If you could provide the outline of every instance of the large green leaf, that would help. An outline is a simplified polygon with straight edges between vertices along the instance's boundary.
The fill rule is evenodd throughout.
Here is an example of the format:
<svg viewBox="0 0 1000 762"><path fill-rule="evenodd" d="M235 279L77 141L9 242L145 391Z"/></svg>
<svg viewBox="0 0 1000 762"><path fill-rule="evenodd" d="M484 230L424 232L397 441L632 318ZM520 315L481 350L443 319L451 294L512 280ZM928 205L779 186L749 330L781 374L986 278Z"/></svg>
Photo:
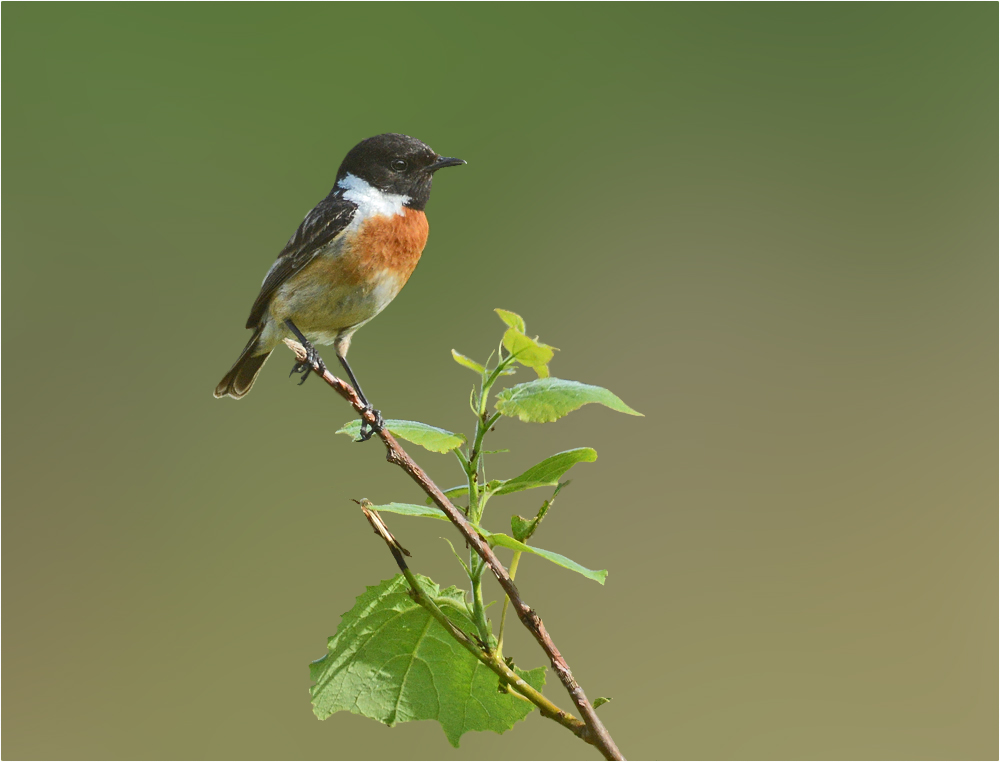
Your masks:
<svg viewBox="0 0 1000 762"><path fill-rule="evenodd" d="M452 746L458 747L461 736L470 730L490 730L501 734L527 715L534 706L519 698L497 691L498 677L457 642L432 616L409 596L407 580L399 575L376 586L367 588L350 611L344 614L336 634L328 640L327 654L310 665L312 703L317 717L324 719L337 711L348 711L375 719L392 727L397 721L438 720ZM429 578L417 576L422 588L460 629L472 634L476 628L470 620L462 591L454 587L442 591ZM517 671L525 681L540 691L544 685L544 666L527 672Z"/></svg>
<svg viewBox="0 0 1000 762"><path fill-rule="evenodd" d="M542 461L515 478L506 481L494 492L497 496L544 486L553 486L558 484L560 478L575 464L581 462L594 462L597 458L597 452L591 448L579 448L561 452Z"/></svg>
<svg viewBox="0 0 1000 762"><path fill-rule="evenodd" d="M565 568L576 572L603 585L608 575L608 570L591 570L560 554L527 545L505 534L499 533L487 533L486 536L490 544L508 548L537 555Z"/></svg>
<svg viewBox="0 0 1000 762"><path fill-rule="evenodd" d="M456 434L443 429L419 422L393 419L387 419L384 426L395 436L423 447L433 452L446 453L460 446L466 442L465 436L461 434ZM355 420L346 424L335 433L346 434L354 438L359 436L361 424L361 420Z"/></svg>
<svg viewBox="0 0 1000 762"><path fill-rule="evenodd" d="M497 410L504 415L528 422L549 422L554 421L587 404L599 403L617 411L638 416L643 415L632 409L610 391L601 387L555 378L541 378L502 390L497 396Z"/></svg>

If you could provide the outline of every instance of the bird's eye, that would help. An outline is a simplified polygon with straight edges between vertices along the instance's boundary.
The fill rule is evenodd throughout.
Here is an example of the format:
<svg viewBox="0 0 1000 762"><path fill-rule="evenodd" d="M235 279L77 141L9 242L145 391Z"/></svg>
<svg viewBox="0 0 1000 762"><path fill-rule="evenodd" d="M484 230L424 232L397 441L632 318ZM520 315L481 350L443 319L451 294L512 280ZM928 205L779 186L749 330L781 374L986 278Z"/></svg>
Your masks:
<svg viewBox="0 0 1000 762"><path fill-rule="evenodd" d="M403 159L395 159L390 162L390 166L393 171L398 173L403 172L407 169L407 162Z"/></svg>

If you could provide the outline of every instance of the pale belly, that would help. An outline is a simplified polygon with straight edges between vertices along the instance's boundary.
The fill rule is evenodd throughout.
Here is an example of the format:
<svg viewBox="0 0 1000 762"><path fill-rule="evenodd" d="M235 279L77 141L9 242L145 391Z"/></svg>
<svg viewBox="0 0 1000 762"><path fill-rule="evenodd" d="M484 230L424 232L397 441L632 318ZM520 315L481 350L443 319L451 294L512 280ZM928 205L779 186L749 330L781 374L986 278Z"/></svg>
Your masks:
<svg viewBox="0 0 1000 762"><path fill-rule="evenodd" d="M314 344L325 345L349 341L350 334L379 314L398 294L405 282L398 274L386 269L369 274L362 283L350 284L337 281L330 275L338 270L337 257L321 255L301 272L280 287L276 292L269 309L269 319L264 338L266 344L275 344L282 339L292 335L283 322L290 318L302 333Z"/></svg>
<svg viewBox="0 0 1000 762"><path fill-rule="evenodd" d="M424 212L406 209L403 215L374 216L364 220L350 245L345 245L343 238L336 239L301 270L277 288L271 300L260 346L262 350L269 350L291 334L284 322L289 319L313 344L334 344L341 355L346 353L353 332L376 316L395 298L415 268L427 239L428 227Z"/></svg>

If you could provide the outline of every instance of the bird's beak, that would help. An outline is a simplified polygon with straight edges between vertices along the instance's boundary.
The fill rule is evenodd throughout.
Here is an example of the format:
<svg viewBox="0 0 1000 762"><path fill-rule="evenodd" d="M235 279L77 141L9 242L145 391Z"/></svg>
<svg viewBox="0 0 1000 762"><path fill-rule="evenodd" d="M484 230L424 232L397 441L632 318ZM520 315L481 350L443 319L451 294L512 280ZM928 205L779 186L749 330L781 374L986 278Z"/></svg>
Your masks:
<svg viewBox="0 0 1000 762"><path fill-rule="evenodd" d="M465 160L451 157L438 157L437 161L430 165L425 169L429 172L432 173L442 168L463 165L467 163Z"/></svg>

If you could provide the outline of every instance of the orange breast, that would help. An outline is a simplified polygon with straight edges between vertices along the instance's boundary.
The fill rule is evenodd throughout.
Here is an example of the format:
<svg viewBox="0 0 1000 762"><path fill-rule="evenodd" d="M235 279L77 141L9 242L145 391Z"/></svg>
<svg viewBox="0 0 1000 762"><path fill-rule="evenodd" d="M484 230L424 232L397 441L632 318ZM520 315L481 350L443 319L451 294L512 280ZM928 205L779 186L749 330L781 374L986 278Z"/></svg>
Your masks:
<svg viewBox="0 0 1000 762"><path fill-rule="evenodd" d="M348 249L344 251L337 264L341 272L342 283L359 284L369 282L381 272L390 271L400 280L400 286L409 278L416 266L428 238L429 226L424 212L404 207L404 216L380 216L369 219L362 225Z"/></svg>

